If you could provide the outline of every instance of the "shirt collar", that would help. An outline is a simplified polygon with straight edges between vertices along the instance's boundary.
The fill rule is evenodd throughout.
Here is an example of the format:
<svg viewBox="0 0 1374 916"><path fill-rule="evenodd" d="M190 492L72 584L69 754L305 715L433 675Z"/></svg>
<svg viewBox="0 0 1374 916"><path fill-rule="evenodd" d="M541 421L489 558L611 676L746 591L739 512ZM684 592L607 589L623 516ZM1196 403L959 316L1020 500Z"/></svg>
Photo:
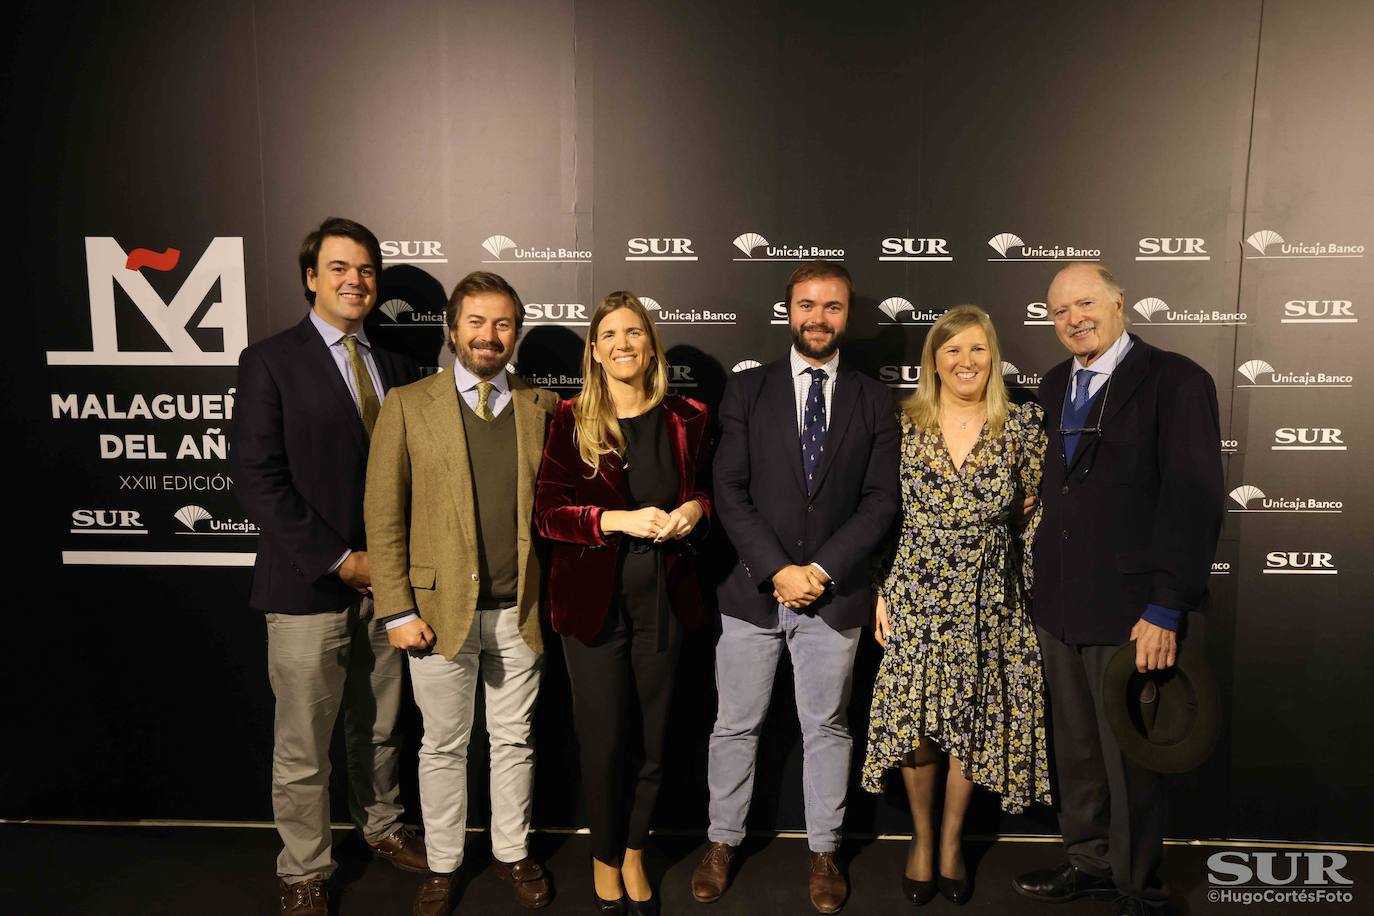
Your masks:
<svg viewBox="0 0 1374 916"><path fill-rule="evenodd" d="M807 370L814 367L804 359L794 345L790 352L790 364L792 373L795 378ZM827 373L827 378L834 380L839 360L839 353L837 349L828 361L819 367Z"/></svg>
<svg viewBox="0 0 1374 916"><path fill-rule="evenodd" d="M453 367L453 373L457 390L461 393L475 389L482 380L469 371L459 362L455 360ZM509 373L503 368L495 377L489 380L498 395L504 394L510 391Z"/></svg>
<svg viewBox="0 0 1374 916"><path fill-rule="evenodd" d="M1095 373L1110 375L1120 363L1132 345L1131 335L1124 328L1117 340L1095 361L1091 367L1085 367L1077 356L1073 358L1074 375L1081 369L1086 368Z"/></svg>
<svg viewBox="0 0 1374 916"><path fill-rule="evenodd" d="M331 325L319 316L312 308L309 313L310 320L327 346L332 347L340 343L347 334ZM364 330L360 328L354 335L359 343L370 350L371 345Z"/></svg>

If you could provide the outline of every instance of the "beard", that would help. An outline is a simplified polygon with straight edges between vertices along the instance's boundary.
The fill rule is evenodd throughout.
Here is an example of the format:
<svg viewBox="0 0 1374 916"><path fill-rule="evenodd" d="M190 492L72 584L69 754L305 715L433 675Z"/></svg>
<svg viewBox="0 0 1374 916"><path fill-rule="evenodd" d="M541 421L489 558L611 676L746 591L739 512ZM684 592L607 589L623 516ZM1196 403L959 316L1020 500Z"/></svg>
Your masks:
<svg viewBox="0 0 1374 916"><path fill-rule="evenodd" d="M510 355L498 340L474 340L466 345L456 347L456 359L467 371L481 379L488 379L495 376L507 364Z"/></svg>
<svg viewBox="0 0 1374 916"><path fill-rule="evenodd" d="M843 333L835 331L828 323L809 322L799 328L795 327L791 328L791 335L793 343L798 352L809 358L822 361L828 360L838 349L843 338ZM831 332L831 336L824 342L818 345L813 345L805 338L804 333L808 330L827 330Z"/></svg>

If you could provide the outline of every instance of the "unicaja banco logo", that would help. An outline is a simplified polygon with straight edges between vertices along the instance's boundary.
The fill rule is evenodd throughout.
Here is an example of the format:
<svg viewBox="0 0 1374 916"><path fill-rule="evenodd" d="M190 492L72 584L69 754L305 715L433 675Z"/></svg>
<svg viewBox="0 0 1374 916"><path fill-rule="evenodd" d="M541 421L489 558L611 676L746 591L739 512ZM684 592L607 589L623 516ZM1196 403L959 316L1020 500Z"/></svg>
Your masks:
<svg viewBox="0 0 1374 916"><path fill-rule="evenodd" d="M481 247L491 256L481 262L486 264L495 263L530 262L537 263L583 263L592 261L591 250L544 247L545 248L523 248L507 235L491 235L482 242Z"/></svg>
<svg viewBox="0 0 1374 916"><path fill-rule="evenodd" d="M1155 297L1146 297L1135 303L1131 308L1145 321L1152 324L1190 325L1195 326L1215 326L1220 325L1233 326L1246 324L1248 317L1246 313L1205 310L1173 309L1163 300Z"/></svg>
<svg viewBox="0 0 1374 916"><path fill-rule="evenodd" d="M388 320L388 326L413 327L429 327L442 326L446 323L442 312L434 313L417 311L410 303L400 298L392 298L384 302L378 307L378 311Z"/></svg>
<svg viewBox="0 0 1374 916"><path fill-rule="evenodd" d="M988 258L989 262L1008 261L1059 261L1072 260L1095 261L1101 258L1101 249L1090 249L1067 245L1029 245L1015 233L1003 232L991 237L987 243L1000 257Z"/></svg>
<svg viewBox="0 0 1374 916"><path fill-rule="evenodd" d="M1039 374L1029 373L1024 373L1014 364L1009 361L1003 360L1001 364L1001 373L1006 384L1012 387L1027 388L1039 387L1043 379Z"/></svg>
<svg viewBox="0 0 1374 916"><path fill-rule="evenodd" d="M1296 372L1281 372L1262 359L1252 359L1238 366L1237 372L1248 380L1249 384L1239 384L1237 388L1353 388L1353 376L1324 373Z"/></svg>
<svg viewBox="0 0 1374 916"><path fill-rule="evenodd" d="M763 236L754 232L747 232L736 237L732 243L744 256L731 259L738 262L745 261L799 261L817 259L843 260L846 252L841 248L828 248L810 245L773 245Z"/></svg>
<svg viewBox="0 0 1374 916"><path fill-rule="evenodd" d="M112 237L89 237L85 239L92 348L88 351L47 351L48 365L155 366L234 366L247 343L246 288L242 237L216 237L167 301L148 278L157 274L171 274L181 263L182 250L169 247L160 251L137 247L126 253ZM136 306L144 321L157 333L166 349L156 350L122 349L118 329L116 287ZM202 311L205 302L213 296L214 300ZM199 316L194 328L190 323Z"/></svg>
<svg viewBox="0 0 1374 916"><path fill-rule="evenodd" d="M174 518L187 530L174 532L179 535L255 535L259 533L258 527L248 520L218 520L206 509L198 505L191 504L182 507L174 513Z"/></svg>
<svg viewBox="0 0 1374 916"><path fill-rule="evenodd" d="M1341 514L1344 502L1336 500L1319 500L1308 498L1273 498L1268 496L1257 487L1249 485L1242 485L1231 491L1229 495L1231 499L1239 508L1227 509L1232 513L1304 513Z"/></svg>
<svg viewBox="0 0 1374 916"><path fill-rule="evenodd" d="M639 299L646 309L653 314L654 322L708 325L733 325L738 317L736 312L719 312L707 309L695 308L668 308L652 297L640 295Z"/></svg>
<svg viewBox="0 0 1374 916"><path fill-rule="evenodd" d="M1342 244L1327 242L1312 243L1306 242L1289 242L1275 230L1264 229L1255 232L1246 238L1245 243L1255 254L1246 253L1246 260L1271 258L1294 259L1310 258L1327 259L1364 258L1365 246L1361 244Z"/></svg>
<svg viewBox="0 0 1374 916"><path fill-rule="evenodd" d="M890 320L877 322L880 326L897 324L923 326L929 326L942 315L943 311L924 309L919 309L906 298L893 296L883 300L878 305L879 310Z"/></svg>

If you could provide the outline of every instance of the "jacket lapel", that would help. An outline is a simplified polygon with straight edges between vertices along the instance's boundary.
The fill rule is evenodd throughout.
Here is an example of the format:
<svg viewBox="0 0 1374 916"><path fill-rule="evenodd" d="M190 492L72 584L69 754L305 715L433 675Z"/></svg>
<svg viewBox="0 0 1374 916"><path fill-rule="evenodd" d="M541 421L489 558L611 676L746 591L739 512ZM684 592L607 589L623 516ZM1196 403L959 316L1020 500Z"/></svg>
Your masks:
<svg viewBox="0 0 1374 916"><path fill-rule="evenodd" d="M760 402L765 418L769 419L774 430L773 440L791 453L783 462L791 469L797 486L802 493L806 493L800 446L800 433L797 427L797 409L789 358L785 357L770 366Z"/></svg>
<svg viewBox="0 0 1374 916"><path fill-rule="evenodd" d="M450 473L449 491L457 519L466 543L475 546L477 542L475 517L471 487L471 471L463 423L454 376L451 372L443 372L433 377L430 389L431 399L421 412L428 430L439 445L439 451Z"/></svg>
<svg viewBox="0 0 1374 916"><path fill-rule="evenodd" d="M834 463L834 456L837 452L858 405L858 387L853 377L853 370L841 368L836 373L836 380L831 400L831 407L825 439L825 448L816 474L812 493L819 491L829 470Z"/></svg>
<svg viewBox="0 0 1374 916"><path fill-rule="evenodd" d="M691 455L688 446L687 419L679 413L679 409L685 412L691 409L686 403L675 398L664 399L665 416L672 445L674 458L679 480L677 506L685 504L693 491L695 471L691 463Z"/></svg>
<svg viewBox="0 0 1374 916"><path fill-rule="evenodd" d="M323 387L327 401L332 402L340 415L340 422L347 430L354 443L365 452L368 446L356 403L345 382L326 344L308 316L298 326L298 340L301 345L304 363L309 366L311 375L324 379Z"/></svg>
<svg viewBox="0 0 1374 916"><path fill-rule="evenodd" d="M1109 381L1110 389L1105 388L1108 399L1102 407L1101 421L1098 425L1104 425L1114 417L1129 400L1146 376L1150 360L1150 347L1133 334L1131 349L1112 373Z"/></svg>

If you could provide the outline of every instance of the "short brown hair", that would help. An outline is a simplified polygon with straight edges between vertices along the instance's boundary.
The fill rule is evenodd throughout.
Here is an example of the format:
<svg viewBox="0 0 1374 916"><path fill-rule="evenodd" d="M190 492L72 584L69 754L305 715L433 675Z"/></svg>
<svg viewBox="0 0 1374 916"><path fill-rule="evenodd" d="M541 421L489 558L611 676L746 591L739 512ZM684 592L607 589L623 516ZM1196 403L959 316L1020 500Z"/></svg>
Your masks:
<svg viewBox="0 0 1374 916"><path fill-rule="evenodd" d="M790 309L793 288L798 283L816 279L841 279L845 284L848 296L848 304L853 305L853 285L851 276L845 267L839 263L820 260L800 264L790 275L787 282L784 301Z"/></svg>
<svg viewBox="0 0 1374 916"><path fill-rule="evenodd" d="M516 335L520 333L523 323L523 304L518 294L510 284L501 276L492 272L479 270L469 273L456 285L446 305L445 312L446 327L449 333L447 344L450 351L456 353L451 337L458 319L464 297L486 293L500 293L510 298L515 307L515 323Z"/></svg>
<svg viewBox="0 0 1374 916"><path fill-rule="evenodd" d="M325 237L341 237L351 239L366 248L379 276L383 267L380 245L376 235L360 223L346 218L328 217L304 239L299 254L299 270L306 300L313 307L316 293L308 287L307 269L317 269L320 249Z"/></svg>

